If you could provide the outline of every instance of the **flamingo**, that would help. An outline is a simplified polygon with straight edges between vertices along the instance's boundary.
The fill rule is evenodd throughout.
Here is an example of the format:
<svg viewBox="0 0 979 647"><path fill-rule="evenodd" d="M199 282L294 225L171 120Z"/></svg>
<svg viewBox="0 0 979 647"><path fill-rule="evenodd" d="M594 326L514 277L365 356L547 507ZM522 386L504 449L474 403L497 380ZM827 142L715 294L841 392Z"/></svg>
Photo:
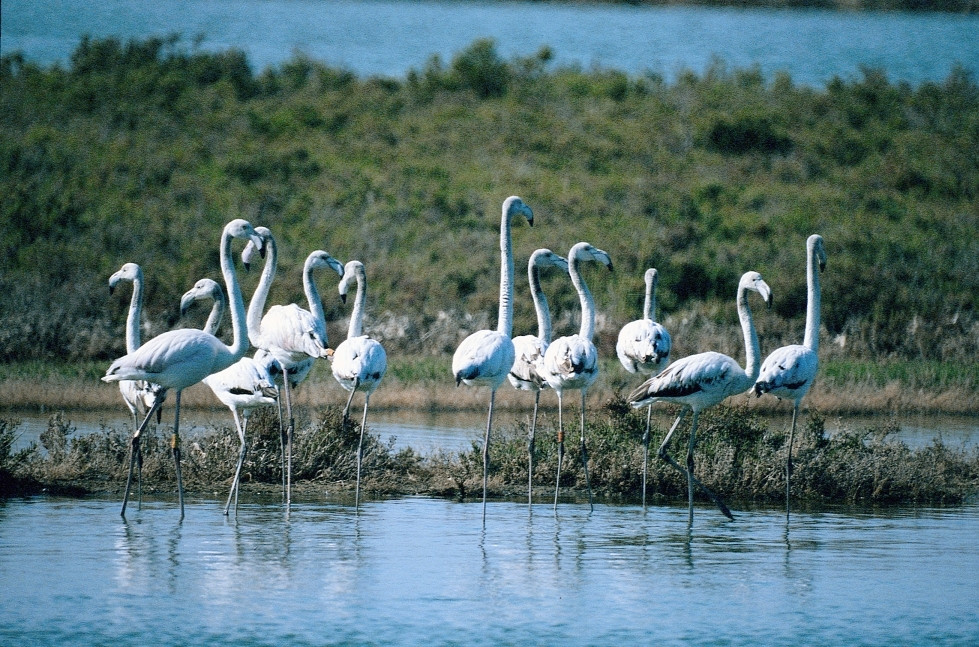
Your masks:
<svg viewBox="0 0 979 647"><path fill-rule="evenodd" d="M642 319L632 321L624 325L617 338L616 351L619 361L628 372L649 376L658 373L668 365L671 348L671 336L664 326L655 321L655 298L659 272L654 268L648 268L644 274L645 286L645 299ZM646 509L646 492L649 444L652 406L647 408L647 420L643 437L644 455L644 465L642 483L642 506Z"/></svg>
<svg viewBox="0 0 979 647"><path fill-rule="evenodd" d="M126 352L131 353L141 346L141 316L143 293L143 270L137 263L125 263L119 270L109 277L110 296L120 281L125 280L131 281L133 286L126 326ZM120 391L125 403L133 418L133 434L138 429L140 421L158 397L163 402L167 392L158 385L141 380L121 380L119 384ZM138 468L138 501L141 505L141 475L142 457L140 451L136 457ZM163 410L159 407L156 410L158 424Z"/></svg>
<svg viewBox="0 0 979 647"><path fill-rule="evenodd" d="M261 360L246 356L224 370L208 376L203 381L221 402L231 410L240 441L240 450L236 469L224 514L228 515L233 497L237 515L240 474L247 451L246 437L248 420L252 411L259 406L276 404L278 392L274 384L271 370L276 361L270 355ZM224 294L219 285L211 279L202 279L181 298L181 315L185 312L195 300L212 299L214 303L204 331L214 334L220 322L225 305Z"/></svg>
<svg viewBox="0 0 979 647"><path fill-rule="evenodd" d="M233 342L229 347L213 335L197 329L179 329L166 332L152 339L135 351L115 360L101 379L107 382L126 380L145 380L175 391L175 407L174 432L171 444L177 480L181 520L184 516L183 492L180 468L179 419L181 393L183 389L198 383L211 374L225 369L243 357L248 348L248 342L243 299L231 255L232 238L251 239L260 251L263 242L250 223L242 219L235 219L227 224L222 233L220 247L220 264L230 298L232 314ZM133 436L129 472L121 514L125 516L134 460L138 450L140 434L161 402L158 397Z"/></svg>
<svg viewBox="0 0 979 647"><path fill-rule="evenodd" d="M533 227L533 211L519 196L510 196L503 202L500 230L501 267L499 312L497 330L482 330L474 332L462 341L453 356L452 371L457 386L461 383L471 386L488 386L491 390L488 417L483 448L483 498L482 519L485 526L490 433L492 425L494 403L496 390L505 380L515 360L515 349L511 339L513 314L512 309L514 269L511 234L511 218L522 214Z"/></svg>
<svg viewBox="0 0 979 647"><path fill-rule="evenodd" d="M509 382L517 389L533 391L535 399L528 444L528 504L532 503L535 432L540 394L547 385L539 371L539 365L550 342L552 334L551 319L547 300L540 286L539 267L556 266L568 272L568 260L548 249L537 249L531 256L528 263L528 276L531 293L537 315L538 335L522 335L512 339L515 350L515 361L508 375Z"/></svg>
<svg viewBox="0 0 979 647"><path fill-rule="evenodd" d="M350 394L343 411L343 420L345 424L348 419L350 406L354 395L358 390L365 394L365 399L357 455L357 479L355 493L355 507L359 509L359 496L362 456L362 448L370 396L378 387L386 371L387 363L385 350L379 342L362 333L367 286L366 273L363 263L352 259L345 266L344 273L338 288L341 298L345 303L349 284L356 279L357 288L353 310L349 325L347 338L331 353L332 371L334 377Z"/></svg>
<svg viewBox="0 0 979 647"><path fill-rule="evenodd" d="M547 383L557 394L559 407L558 464L554 505L557 509L561 469L564 453L563 390L581 390L580 430L581 452L590 506L594 509L587 465L587 457L585 441L585 405L587 389L598 378L598 351L592 340L595 327L595 311L593 298L580 272L580 264L585 261L599 262L612 271L612 262L608 253L585 242L579 242L572 247L568 256L570 278L578 293L582 311L580 331L575 335L561 337L553 341L547 348L541 364L542 375Z"/></svg>
<svg viewBox="0 0 979 647"><path fill-rule="evenodd" d="M787 399L793 402L792 419L786 463L786 515L788 519L790 508L790 485L792 446L800 403L812 385L817 371L821 297L819 271L825 270L826 256L823 238L816 233L807 238L807 280L808 298L806 324L803 344L782 347L772 352L762 363L759 376L752 389L757 398L766 393L770 393L780 399Z"/></svg>
<svg viewBox="0 0 979 647"><path fill-rule="evenodd" d="M320 268L331 268L342 278L344 268L342 264L324 251L317 250L309 254L304 264L303 281L309 311L296 304L274 305L263 315L266 300L277 269L277 246L270 230L259 226L256 231L267 246L268 251L260 280L248 308L247 321L248 335L251 342L259 351L255 354L256 359L264 362L270 354L282 369L288 423L284 435L284 493L287 510L291 503L291 459L294 424L291 403L291 390L304 381L312 367L314 359L327 356L327 331L325 314L317 287L312 277L313 271ZM256 250L261 250L261 246L246 246L242 260L247 266Z"/></svg>
<svg viewBox="0 0 979 647"><path fill-rule="evenodd" d="M701 487L728 518L733 519L731 512L718 497L704 486L693 474L693 455L698 417L702 410L719 403L728 397L742 393L751 388L759 374L760 360L759 343L748 301L748 291L758 292L766 303L771 302L771 289L757 272L750 271L741 276L737 294L737 307L746 349L746 367L742 368L732 357L711 351L688 356L672 363L666 370L647 380L628 396L627 400L635 409L658 402L671 402L685 405L659 448L659 456L688 477L689 524L693 523L693 489L695 484ZM669 440L689 410L693 413L685 470L666 451Z"/></svg>

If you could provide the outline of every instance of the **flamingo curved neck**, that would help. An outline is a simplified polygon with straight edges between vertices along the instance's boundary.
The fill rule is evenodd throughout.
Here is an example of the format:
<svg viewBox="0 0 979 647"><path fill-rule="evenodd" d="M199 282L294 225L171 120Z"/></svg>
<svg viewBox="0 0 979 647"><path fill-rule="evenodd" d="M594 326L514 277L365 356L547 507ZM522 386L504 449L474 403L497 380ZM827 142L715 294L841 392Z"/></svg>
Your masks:
<svg viewBox="0 0 979 647"><path fill-rule="evenodd" d="M745 374L752 384L757 378L760 372L760 363L761 363L759 342L748 300L748 290L744 287L740 287L738 292L737 305L738 313L743 332L746 352Z"/></svg>
<svg viewBox="0 0 979 647"><path fill-rule="evenodd" d="M133 288L127 319L126 338L126 349L127 353L131 353L138 349L141 345L141 314L143 295L143 282L142 271L139 270L132 282Z"/></svg>
<svg viewBox="0 0 979 647"><path fill-rule="evenodd" d="M228 348L232 357L229 366L243 357L249 346L244 302L233 264L232 253L232 236L227 227L222 235L220 254L221 267L230 301L233 338L232 344Z"/></svg>
<svg viewBox="0 0 979 647"><path fill-rule="evenodd" d="M248 336L251 344L258 348L262 348L261 339L261 322L271 285L277 271L277 246L272 236L267 236L264 241L267 246L265 262L260 280L250 302L247 315L247 324Z"/></svg>
<svg viewBox="0 0 979 647"><path fill-rule="evenodd" d="M531 264L528 270L528 276L532 298L535 307L538 325L538 338L547 343L551 342L552 328L548 303L546 297L543 293L540 282L539 271L535 265Z"/></svg>
<svg viewBox="0 0 979 647"><path fill-rule="evenodd" d="M216 335L226 308L226 302L223 293L219 290L212 292L213 302L212 307L205 325L204 331L212 335Z"/></svg>
<svg viewBox="0 0 979 647"><path fill-rule="evenodd" d="M656 272L651 271L647 271L645 278L645 286L646 288L643 315L644 320L653 321L655 316L655 292L657 280Z"/></svg>
<svg viewBox="0 0 979 647"><path fill-rule="evenodd" d="M573 284L578 293L582 311L582 315L579 336L592 341L595 325L595 319L594 302L591 294L585 282L580 274L580 260L573 255L569 260L569 272Z"/></svg>
<svg viewBox="0 0 979 647"><path fill-rule="evenodd" d="M505 205L501 221L500 238L501 262L500 294L498 320L498 332L508 338L512 336L513 310L512 305L514 273L514 265L512 253L512 247L510 218Z"/></svg>
<svg viewBox="0 0 979 647"><path fill-rule="evenodd" d="M808 291L806 325L804 339L804 345L813 351L818 351L819 339L821 296L820 281L814 246L810 245L807 250L807 287Z"/></svg>
<svg viewBox="0 0 979 647"><path fill-rule="evenodd" d="M355 274L357 281L357 288L354 305L348 329L348 339L361 336L362 332L367 287L366 282L366 272L362 265L356 268Z"/></svg>
<svg viewBox="0 0 979 647"><path fill-rule="evenodd" d="M313 316L319 332L322 336L324 347L327 343L327 331L325 311L322 302L318 289L313 279L312 274L314 268L312 256L309 256L304 264L303 277L304 292L307 298L309 310Z"/></svg>

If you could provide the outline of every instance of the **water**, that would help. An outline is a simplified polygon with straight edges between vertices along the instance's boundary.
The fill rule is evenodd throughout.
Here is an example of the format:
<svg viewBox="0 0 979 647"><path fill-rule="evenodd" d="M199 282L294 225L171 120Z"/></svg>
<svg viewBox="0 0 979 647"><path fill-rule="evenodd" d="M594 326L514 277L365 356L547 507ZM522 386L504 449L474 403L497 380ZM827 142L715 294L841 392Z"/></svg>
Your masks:
<svg viewBox="0 0 979 647"><path fill-rule="evenodd" d="M20 51L39 63L67 62L83 34L126 39L178 33L204 50L244 50L255 69L278 65L300 51L317 60L362 74L401 77L410 69L420 70L434 53L446 61L480 37L494 38L501 56L533 56L544 44L554 48L556 65L600 66L637 74L652 71L672 80L681 70L703 71L716 57L739 69L757 65L767 77L780 70L788 71L797 83L820 86L833 77L858 78L861 65L883 68L891 79L912 82L944 79L956 63L974 71L979 70L979 16L935 13L872 12L838 12L816 9L680 7L476 1L314 0L176 0L148 3L138 0L105 0L95 3L84 0L4 0L2 7L2 52Z"/></svg>
<svg viewBox="0 0 979 647"><path fill-rule="evenodd" d="M979 567L979 508L905 510L891 514L825 512L794 515L788 532L781 512L743 512L731 523L714 511L702 508L688 533L685 508L595 507L566 505L554 516L550 507L491 502L485 529L480 524L480 505L419 498L366 503L358 516L351 507L328 502L295 506L287 519L279 506L244 505L236 521L222 516L218 502L190 502L182 524L173 503L147 504L124 522L118 515L118 501L33 499L0 503L0 642L6 644L57 645L152 644L265 645L297 644L498 645L726 644L973 645L979 638L979 597L974 586Z"/></svg>

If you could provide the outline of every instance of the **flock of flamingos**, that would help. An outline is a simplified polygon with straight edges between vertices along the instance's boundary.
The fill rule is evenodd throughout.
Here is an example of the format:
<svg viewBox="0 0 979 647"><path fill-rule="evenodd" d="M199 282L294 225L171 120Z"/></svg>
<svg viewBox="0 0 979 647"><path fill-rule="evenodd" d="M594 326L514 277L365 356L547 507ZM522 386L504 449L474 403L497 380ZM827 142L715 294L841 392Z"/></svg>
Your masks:
<svg viewBox="0 0 979 647"><path fill-rule="evenodd" d="M270 231L238 218L225 225L220 242L220 263L228 299L217 282L203 278L181 298L182 314L197 300L214 301L204 330L189 328L171 330L140 344L142 272L136 263L127 263L109 279L110 291L123 279L133 283L126 338L127 354L112 363L102 380L118 383L134 421L128 476L121 514L125 516L135 466L141 465L140 436L171 390L175 393L174 433L171 446L176 470L181 520L184 515L179 439L180 396L183 389L203 381L232 412L241 443L237 466L224 513L237 501L240 472L247 451L246 434L249 412L259 406L279 403L277 383L285 392L285 422L279 410L283 445L283 488L287 507L290 501L292 435L291 391L305 379L317 358L329 358L335 379L350 393L342 414L346 422L355 392L365 393L357 460L356 506L359 502L363 436L369 401L385 374L387 359L382 345L362 332L367 283L364 263L354 260L344 265L321 249L307 257L302 275L309 311L295 304L264 307L277 265L276 243ZM746 367L723 353L708 351L670 362L671 339L667 330L654 320L657 270L646 270L644 317L626 324L619 333L615 351L626 371L649 377L626 398L634 408L648 407L644 443L643 506L645 502L651 408L658 401L685 405L658 449L658 455L687 477L689 519L692 524L694 487L700 487L727 517L734 519L724 502L693 475L693 456L699 412L732 396L752 390L758 397L767 392L794 403L786 469L786 509L788 515L792 444L799 407L816 374L820 304L819 270L825 268L826 256L822 237L814 234L807 239L807 313L804 343L777 348L763 362L747 296L754 291L769 304L772 290L757 271L743 274L737 292L737 308L746 348ZM491 392L483 448L483 520L485 524L490 435L496 390L508 379L515 388L534 392L535 402L529 440L529 493L533 478L534 438L540 392L549 387L558 397L558 476L564 456L563 394L567 391L580 391L580 444L590 505L592 500L585 441L585 396L598 375L598 352L592 340L595 326L594 301L580 273L580 263L591 260L612 269L610 254L584 241L572 246L567 259L547 249L538 249L529 258L528 275L538 321L538 334L512 337L514 268L510 221L522 215L533 226L533 210L520 198L512 195L503 202L500 232L501 268L498 329L476 331L461 342L453 357L452 372L457 385L488 386ZM552 339L549 309L539 281L539 269L550 266L567 272L579 296L582 312L579 334ZM319 268L330 268L340 276L339 291L344 301L351 284L356 281L356 295L346 340L334 349L328 347L325 315L312 273ZM259 255L264 258L263 272L247 312L232 259L232 239L247 241L241 257L246 267ZM666 451L671 438L689 411L692 416L685 466L679 463ZM225 309L231 308L232 343L228 346L215 336ZM250 344L257 349L253 357L245 356ZM555 508L559 491L559 476L555 491Z"/></svg>

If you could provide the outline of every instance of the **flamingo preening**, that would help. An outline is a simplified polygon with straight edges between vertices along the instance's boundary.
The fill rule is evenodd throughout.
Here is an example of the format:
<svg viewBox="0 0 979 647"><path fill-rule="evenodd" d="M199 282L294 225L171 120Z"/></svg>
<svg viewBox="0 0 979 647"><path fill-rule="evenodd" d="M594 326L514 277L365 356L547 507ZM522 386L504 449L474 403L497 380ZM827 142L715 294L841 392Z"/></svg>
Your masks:
<svg viewBox="0 0 979 647"><path fill-rule="evenodd" d="M826 255L823 238L816 233L807 239L807 286L808 294L806 324L803 344L782 347L772 352L762 364L758 378L752 390L758 398L765 393L770 393L780 399L787 399L793 402L792 420L786 462L786 515L788 519L790 508L790 479L792 467L792 445L800 403L812 385L817 372L821 299L819 272L825 269Z"/></svg>
<svg viewBox="0 0 979 647"><path fill-rule="evenodd" d="M278 394L270 369L275 360L268 355L261 361L247 356L240 359L229 367L206 377L203 381L220 401L231 410L240 442L239 456L224 514L228 515L233 498L237 515L239 485L242 466L247 452L246 438L248 421L252 411L260 406L276 404ZM223 291L217 283L210 279L201 279L191 290L184 294L181 300L181 315L185 312L195 300L213 299L213 306L204 330L213 334L219 325L225 302Z"/></svg>
<svg viewBox="0 0 979 647"><path fill-rule="evenodd" d="M552 328L548 303L540 284L539 268L550 266L558 267L567 272L569 267L566 259L548 249L537 249L531 256L528 263L528 279L537 317L538 327L537 335L522 335L512 339L515 351L515 361L508 375L509 382L517 389L533 391L535 400L528 442L528 504L532 503L535 433L540 394L548 385L540 373L540 363L551 340Z"/></svg>
<svg viewBox="0 0 979 647"><path fill-rule="evenodd" d="M227 224L222 233L220 245L220 263L230 300L232 319L233 341L230 347L213 335L197 329L179 329L166 332L150 340L138 349L114 361L102 379L107 382L126 380L145 380L175 391L174 433L171 444L177 479L181 520L184 515L183 493L180 466L179 425L180 401L182 390L199 382L209 375L229 367L243 356L248 348L248 343L243 299L232 259L231 248L233 238L249 239L261 250L263 242L250 223L242 219L235 219ZM129 471L121 514L125 515L134 461L138 450L140 434L161 402L157 399L133 436Z"/></svg>
<svg viewBox="0 0 979 647"><path fill-rule="evenodd" d="M264 363L266 354L271 355L282 369L288 424L283 432L283 453L286 464L283 471L284 496L287 510L291 503L291 461L294 420L292 413L291 390L304 380L311 369L314 359L327 356L327 331L325 314L317 287L312 277L313 271L320 268L331 268L342 278L344 268L341 263L322 250L317 250L309 254L304 264L303 283L309 311L296 304L274 305L263 315L266 300L277 269L277 246L271 233L266 227L257 227L257 232L268 248L264 267L259 283L249 305L247 317L248 336L253 346L259 350L254 357ZM254 248L246 247L242 257L246 263L250 260Z"/></svg>
<svg viewBox="0 0 979 647"><path fill-rule="evenodd" d="M541 363L541 373L547 383L557 393L559 414L558 447L558 462L554 506L557 507L564 450L563 397L564 390L581 390L580 430L580 446L590 505L593 509L593 500L587 464L587 456L585 440L585 406L587 389L597 378L599 370L597 349L592 340L595 327L595 314L594 301L580 271L580 264L585 261L599 262L612 270L612 262L608 253L585 242L579 242L571 248L568 256L569 272L572 283L578 293L582 310L580 330L577 335L560 337L552 342L547 348Z"/></svg>
<svg viewBox="0 0 979 647"><path fill-rule="evenodd" d="M116 272L109 277L110 296L120 281L127 280L131 282L133 287L126 323L126 352L131 353L141 346L141 315L143 295L143 271L137 263L126 263ZM166 396L166 391L158 385L142 380L120 380L119 386L122 397L133 418L133 434L138 429L140 422L159 397L161 405ZM138 480L137 489L138 505L141 505L141 477L142 457L141 452L137 451L136 460L138 466L137 473ZM159 424L162 411L162 407L156 407L157 420Z"/></svg>
<svg viewBox="0 0 979 647"><path fill-rule="evenodd" d="M357 477L355 493L355 507L359 508L359 492L360 488L363 440L366 426L366 420L370 396L378 387L386 371L387 365L386 352L381 344L363 333L363 320L367 288L366 271L362 262L353 259L347 263L338 288L341 297L345 303L349 284L353 281L357 281L357 289L347 337L331 354L332 370L333 376L350 394L343 410L343 423L348 420L350 406L355 393L359 391L364 393L365 397L357 454Z"/></svg>
<svg viewBox="0 0 979 647"><path fill-rule="evenodd" d="M671 402L685 405L659 448L659 456L688 477L688 494L689 524L693 523L693 492L695 483L704 490L727 517L733 519L731 512L718 497L704 486L693 474L693 456L699 412L731 396L743 393L752 387L759 374L760 362L759 343L748 301L748 291L758 292L766 303L771 303L771 290L758 272L747 272L741 278L737 294L737 307L746 349L746 367L742 368L732 357L716 352L704 352L677 360L662 372L644 382L628 396L627 401L635 408L651 405L656 402ZM667 453L667 446L673 434L689 410L693 413L685 470Z"/></svg>
<svg viewBox="0 0 979 647"><path fill-rule="evenodd" d="M489 454L489 443L496 389L506 380L515 360L515 349L511 339L513 312L512 306L514 273L511 232L511 218L522 214L533 227L533 211L517 196L510 196L503 203L500 230L501 267L500 298L497 330L480 330L469 335L459 346L453 356L452 371L457 386L461 383L471 386L487 386L491 389L488 417L483 448L483 501L482 518L485 525Z"/></svg>
<svg viewBox="0 0 979 647"><path fill-rule="evenodd" d="M645 296L643 318L629 322L622 327L617 338L616 349L617 356L624 368L631 373L649 376L658 373L668 365L672 344L670 335L664 326L655 321L656 289L659 274L655 268L648 268L644 274L645 288ZM649 444L652 406L647 407L647 419L643 439L644 452L642 486L642 506L646 509L646 492Z"/></svg>

